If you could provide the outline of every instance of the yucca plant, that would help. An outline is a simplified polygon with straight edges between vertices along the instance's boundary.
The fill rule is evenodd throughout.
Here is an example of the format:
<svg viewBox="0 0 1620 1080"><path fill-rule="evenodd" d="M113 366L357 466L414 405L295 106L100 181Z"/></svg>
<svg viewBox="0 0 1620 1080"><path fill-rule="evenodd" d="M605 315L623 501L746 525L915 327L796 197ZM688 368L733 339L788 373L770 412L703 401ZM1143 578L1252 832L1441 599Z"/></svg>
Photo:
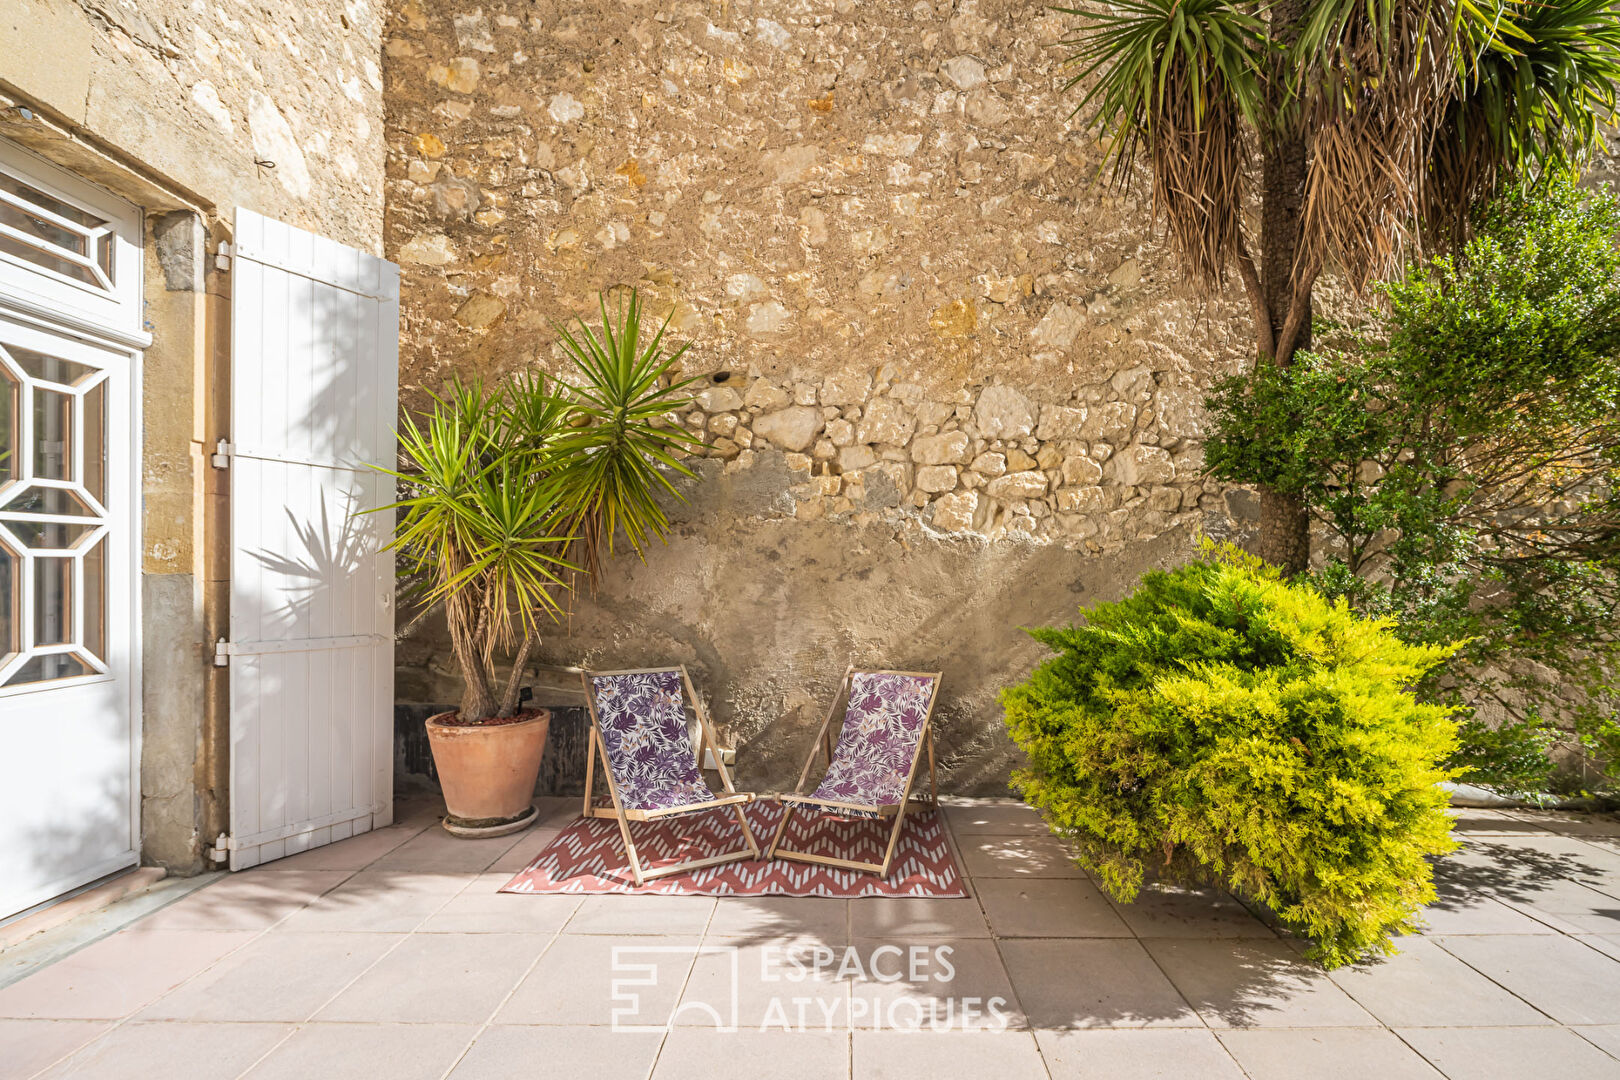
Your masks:
<svg viewBox="0 0 1620 1080"><path fill-rule="evenodd" d="M635 292L611 312L602 297L600 334L580 323L574 331L558 325L559 343L576 368L572 382L529 372L489 389L480 381L455 382L419 417L406 415L398 436L402 468L388 471L400 483L401 497L388 508L400 515L393 542L409 592L422 605L442 604L463 685L458 722L475 723L516 714L522 672L546 622L565 614L575 578L598 574L619 532L637 553L670 528L659 495L681 496L668 474L691 475L678 453L697 440L663 417L688 403L680 393L688 383L669 379L685 347L663 354L664 323L647 343L642 341L642 308ZM512 655L511 673L497 694L497 660Z"/></svg>
<svg viewBox="0 0 1620 1080"><path fill-rule="evenodd" d="M664 538L670 525L659 496L681 497L670 477L694 475L681 461L682 454L702 442L668 417L691 401L682 393L697 380L670 381L670 373L689 347L687 343L663 354L667 317L648 341L643 342L643 311L638 292L629 290L610 315L606 293L599 297L601 320L600 334L578 320L575 330L557 325L558 341L578 372L578 382L570 387L571 425L550 447L548 461L578 545L578 558L593 584L620 534L639 556L648 540Z"/></svg>
<svg viewBox="0 0 1620 1080"><path fill-rule="evenodd" d="M1116 0L1098 8L1059 8L1083 21L1065 44L1076 72L1067 85L1086 91L1075 111L1092 110L1092 122L1113 138L1109 152L1116 182L1129 183L1141 158L1151 169L1156 214L1163 214L1174 248L1196 280L1213 287L1235 268L1252 307L1256 358L1286 368L1295 352L1310 346L1313 288L1324 268L1337 264L1353 287L1394 272L1412 246L1461 239L1475 207L1502 184L1531 178L1550 165L1578 161L1600 143L1600 129L1614 117L1620 61L1620 0ZM1297 492L1262 488L1260 550L1267 560L1297 573L1309 563L1309 516ZM1245 213L1259 195L1259 228L1253 230Z"/></svg>

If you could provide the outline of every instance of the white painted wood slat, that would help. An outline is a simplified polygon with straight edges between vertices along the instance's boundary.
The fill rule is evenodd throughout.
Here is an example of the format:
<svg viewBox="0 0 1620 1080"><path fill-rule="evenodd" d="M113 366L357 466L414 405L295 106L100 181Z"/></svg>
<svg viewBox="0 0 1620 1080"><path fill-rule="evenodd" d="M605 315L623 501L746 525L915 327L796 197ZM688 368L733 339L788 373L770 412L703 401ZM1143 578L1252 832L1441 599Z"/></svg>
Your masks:
<svg viewBox="0 0 1620 1080"><path fill-rule="evenodd" d="M393 484L370 466L394 464L399 268L384 260L239 208L232 270L231 641L231 868L242 869L363 832L392 821L393 559L383 548L392 527L387 515L363 513L391 501Z"/></svg>

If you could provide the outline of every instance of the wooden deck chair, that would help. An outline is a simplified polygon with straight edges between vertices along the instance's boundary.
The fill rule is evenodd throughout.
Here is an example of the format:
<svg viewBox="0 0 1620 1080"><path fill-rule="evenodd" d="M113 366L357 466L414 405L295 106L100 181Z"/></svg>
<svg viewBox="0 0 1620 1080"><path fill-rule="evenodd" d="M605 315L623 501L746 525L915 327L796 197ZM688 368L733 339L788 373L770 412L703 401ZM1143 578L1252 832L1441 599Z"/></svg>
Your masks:
<svg viewBox="0 0 1620 1080"><path fill-rule="evenodd" d="M674 667L582 673L591 726L588 748L583 815L617 818L630 870L638 887L649 879L761 856L742 807L755 799L754 794L737 792L724 765L711 723L683 665ZM733 807L746 843L746 848L651 871L642 869L630 830L631 821L650 821L725 807ZM688 732L683 706L689 699L701 730L700 745L708 745L726 793L717 797L704 780ZM601 753L611 805L594 805L593 798L597 754Z"/></svg>
<svg viewBox="0 0 1620 1080"><path fill-rule="evenodd" d="M941 678L941 672L857 671L851 667L845 674L793 793L781 796L784 812L767 855L867 872L886 877L892 862L924 748L928 752L929 805L938 808L931 717ZM782 842L788 822L799 807L850 817L894 820L882 863L867 863L783 848ZM801 795L819 752L828 760L828 770L813 793ZM840 701L845 703L842 723L835 748L829 730Z"/></svg>

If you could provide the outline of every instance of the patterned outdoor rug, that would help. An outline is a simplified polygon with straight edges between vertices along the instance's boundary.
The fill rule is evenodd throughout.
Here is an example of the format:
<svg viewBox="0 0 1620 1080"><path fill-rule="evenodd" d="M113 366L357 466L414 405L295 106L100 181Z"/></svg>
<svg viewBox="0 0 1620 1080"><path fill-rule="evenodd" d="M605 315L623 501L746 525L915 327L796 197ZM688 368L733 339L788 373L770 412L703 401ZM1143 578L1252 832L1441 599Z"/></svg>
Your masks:
<svg viewBox="0 0 1620 1080"><path fill-rule="evenodd" d="M888 877L881 880L874 874L787 860L745 860L652 880L637 889L623 854L617 821L609 818L578 818L500 891L511 893L636 893L738 896L907 897L966 897L941 813L924 811L907 814ZM741 832L730 808L648 823L631 823L632 836L646 870L732 850L741 844ZM786 844L801 850L853 860L881 861L891 826L868 820L847 820L800 811L789 825ZM784 809L777 802L752 803L745 808L759 848L766 849Z"/></svg>

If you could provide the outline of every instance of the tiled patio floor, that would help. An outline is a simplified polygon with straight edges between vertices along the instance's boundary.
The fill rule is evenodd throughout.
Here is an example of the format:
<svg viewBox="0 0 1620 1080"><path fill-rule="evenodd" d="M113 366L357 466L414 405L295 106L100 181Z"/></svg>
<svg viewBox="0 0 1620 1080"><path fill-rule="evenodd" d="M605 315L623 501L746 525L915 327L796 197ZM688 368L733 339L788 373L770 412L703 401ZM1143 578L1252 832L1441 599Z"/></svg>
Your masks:
<svg viewBox="0 0 1620 1080"><path fill-rule="evenodd" d="M1465 811L1466 850L1442 866L1443 897L1424 936L1402 940L1399 957L1329 976L1297 959L1297 947L1227 896L1156 891L1132 907L1113 906L1069 863L1029 810L995 802L946 808L974 899L929 901L500 895L495 891L554 835L575 804L557 801L544 824L514 839L462 842L437 829L433 805L402 803L399 825L218 881L0 990L0 1078L426 1080L787 1077L1204 1078L1620 1078L1620 820ZM738 1031L715 1031L713 1013L729 1021L733 1002ZM932 1016L942 1031L903 1031Z"/></svg>

